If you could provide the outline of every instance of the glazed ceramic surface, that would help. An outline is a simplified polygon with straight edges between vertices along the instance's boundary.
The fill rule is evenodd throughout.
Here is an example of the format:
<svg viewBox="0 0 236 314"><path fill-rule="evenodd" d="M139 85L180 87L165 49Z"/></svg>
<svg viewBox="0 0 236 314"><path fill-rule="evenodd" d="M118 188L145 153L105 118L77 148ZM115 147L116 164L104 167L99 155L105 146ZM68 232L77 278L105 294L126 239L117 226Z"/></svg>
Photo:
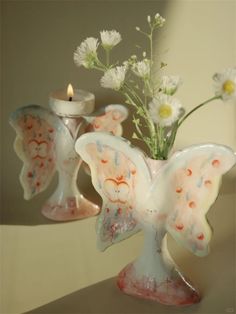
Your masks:
<svg viewBox="0 0 236 314"><path fill-rule="evenodd" d="M236 156L230 148L220 145L208 144L192 146L176 153L167 161L152 160L145 157L141 151L131 147L129 143L120 138L103 133L90 133L82 136L77 140L75 148L85 162L89 164L91 171L93 185L103 200L103 206L97 222L98 247L102 250L113 244L130 236L142 228L144 232L144 247L140 256L121 271L118 277L118 285L121 290L128 294L157 301L168 305L186 305L199 302L200 297L198 292L180 271L173 261L166 247L166 233L169 232L175 240L198 256L205 256L208 252L208 247L212 232L205 215L217 197L222 175L228 171L236 162Z"/></svg>
<svg viewBox="0 0 236 314"><path fill-rule="evenodd" d="M94 131L98 132L102 130L109 132L115 135L120 135L122 132L121 122L127 118L128 112L122 105L109 105L93 116L61 117L45 108L35 105L30 105L20 108L11 115L10 122L17 134L14 146L16 153L23 162L23 167L20 176L20 181L23 187L25 199L30 199L47 188L51 181L56 171L58 172L58 185L56 190L43 206L42 213L49 219L60 221L80 219L95 215L99 212L100 208L85 198L78 190L77 183L78 171L82 163L81 159L75 151L74 148L75 141L81 133Z"/></svg>

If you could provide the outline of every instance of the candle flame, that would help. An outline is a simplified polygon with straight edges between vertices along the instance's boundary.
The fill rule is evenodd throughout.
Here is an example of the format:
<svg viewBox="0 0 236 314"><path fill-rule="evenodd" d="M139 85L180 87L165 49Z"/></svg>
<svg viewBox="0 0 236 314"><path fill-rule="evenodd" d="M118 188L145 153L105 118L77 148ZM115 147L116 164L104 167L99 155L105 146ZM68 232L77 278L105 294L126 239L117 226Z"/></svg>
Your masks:
<svg viewBox="0 0 236 314"><path fill-rule="evenodd" d="M73 88L71 84L69 84L67 88L67 96L69 97L73 97L74 95L74 93Z"/></svg>

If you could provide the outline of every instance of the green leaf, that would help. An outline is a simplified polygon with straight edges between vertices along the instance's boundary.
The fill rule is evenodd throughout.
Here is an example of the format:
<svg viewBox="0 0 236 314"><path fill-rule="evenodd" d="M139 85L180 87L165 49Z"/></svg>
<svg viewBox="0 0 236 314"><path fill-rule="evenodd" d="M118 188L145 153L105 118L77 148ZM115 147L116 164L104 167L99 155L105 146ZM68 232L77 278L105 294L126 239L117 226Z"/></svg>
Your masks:
<svg viewBox="0 0 236 314"><path fill-rule="evenodd" d="M160 68L161 67L162 68L168 65L166 64L168 63L161 62Z"/></svg>
<svg viewBox="0 0 236 314"><path fill-rule="evenodd" d="M132 138L135 139L139 139L136 133L135 132L132 134Z"/></svg>
<svg viewBox="0 0 236 314"><path fill-rule="evenodd" d="M140 123L140 119L138 118L133 118L133 122L136 124L139 124Z"/></svg>

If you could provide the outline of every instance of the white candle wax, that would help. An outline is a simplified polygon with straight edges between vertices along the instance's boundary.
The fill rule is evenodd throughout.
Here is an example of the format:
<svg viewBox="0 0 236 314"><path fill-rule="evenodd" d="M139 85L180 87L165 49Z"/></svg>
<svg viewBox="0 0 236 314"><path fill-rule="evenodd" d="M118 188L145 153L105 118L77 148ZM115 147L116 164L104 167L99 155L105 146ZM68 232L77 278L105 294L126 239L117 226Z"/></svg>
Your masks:
<svg viewBox="0 0 236 314"><path fill-rule="evenodd" d="M94 109L95 96L91 93L83 90L75 89L74 94L71 101L69 101L69 97L66 90L59 90L55 91L50 94L49 103L49 105L53 112L60 116L73 117L77 116L90 114Z"/></svg>

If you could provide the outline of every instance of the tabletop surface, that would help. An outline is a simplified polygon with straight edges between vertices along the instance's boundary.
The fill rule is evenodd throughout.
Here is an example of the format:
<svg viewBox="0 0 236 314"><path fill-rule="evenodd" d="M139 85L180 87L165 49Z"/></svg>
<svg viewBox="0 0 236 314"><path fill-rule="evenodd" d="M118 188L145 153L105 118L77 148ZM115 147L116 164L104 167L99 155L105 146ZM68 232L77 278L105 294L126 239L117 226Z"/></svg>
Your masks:
<svg viewBox="0 0 236 314"><path fill-rule="evenodd" d="M178 313L181 314L186 313L213 314L234 313L236 309L232 303L232 295L231 296L231 303L229 293L227 295L229 298L217 295L219 291L213 289L209 291L205 291L204 294L205 294L200 303L191 306L177 307L163 305L155 302L133 297L121 293L116 284L115 278L111 278L75 292L48 304L26 313L29 314L38 313L53 314L57 314L61 313L70 314L74 313L83 314L91 313L96 314L147 314L158 313L163 314L167 313L172 314Z"/></svg>

